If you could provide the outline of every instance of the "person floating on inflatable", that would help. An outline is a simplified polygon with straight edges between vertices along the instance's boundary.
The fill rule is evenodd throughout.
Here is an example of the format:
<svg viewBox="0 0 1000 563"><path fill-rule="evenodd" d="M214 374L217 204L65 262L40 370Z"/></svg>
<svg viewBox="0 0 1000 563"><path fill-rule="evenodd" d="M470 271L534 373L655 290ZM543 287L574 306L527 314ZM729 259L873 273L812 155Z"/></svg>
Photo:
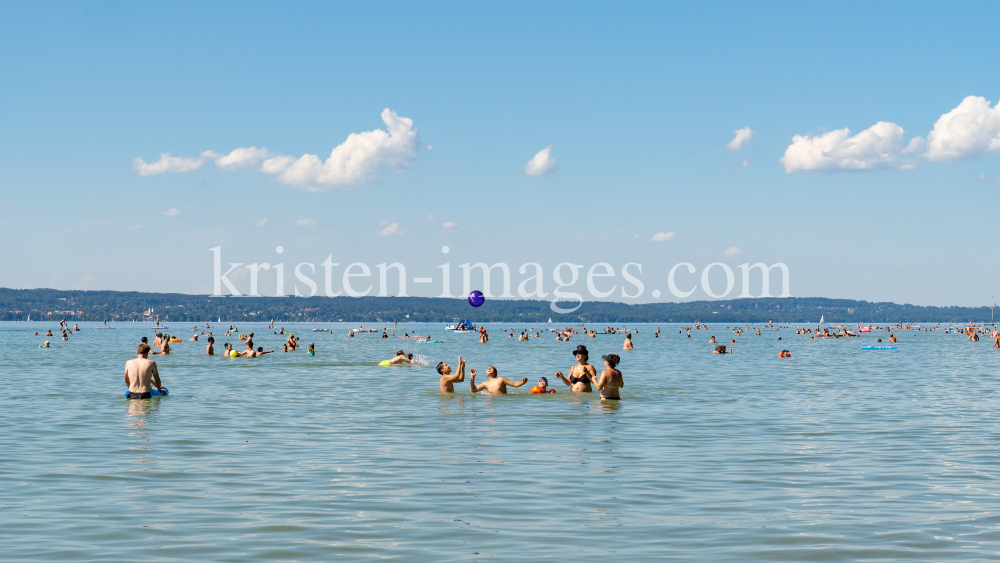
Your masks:
<svg viewBox="0 0 1000 563"><path fill-rule="evenodd" d="M530 394L545 394L556 393L555 389L551 390L547 389L548 382L546 377L540 377L537 385L531 388Z"/></svg>
<svg viewBox="0 0 1000 563"><path fill-rule="evenodd" d="M379 363L380 366L401 365L399 364L407 363L412 364L412 358L405 354L404 350L399 350L394 358L390 360L384 360Z"/></svg>
<svg viewBox="0 0 1000 563"><path fill-rule="evenodd" d="M779 357L783 358L787 358L792 356L788 350L781 350L783 351L779 352Z"/></svg>

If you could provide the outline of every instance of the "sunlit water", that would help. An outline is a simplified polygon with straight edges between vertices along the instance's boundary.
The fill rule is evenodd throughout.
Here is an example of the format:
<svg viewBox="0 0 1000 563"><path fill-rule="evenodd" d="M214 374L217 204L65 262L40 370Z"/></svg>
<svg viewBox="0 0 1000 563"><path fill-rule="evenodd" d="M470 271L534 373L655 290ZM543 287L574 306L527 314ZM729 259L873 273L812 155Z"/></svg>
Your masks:
<svg viewBox="0 0 1000 563"><path fill-rule="evenodd" d="M124 400L123 366L141 337L154 335L147 324L120 324L116 330L97 330L88 322L69 342L33 337L56 323L0 323L0 561L329 561L333 559L397 559L402 561L551 560L847 561L862 560L985 560L1000 557L998 379L1000 351L955 333L903 331L897 351L861 351L886 332L860 338L816 340L785 330L738 336L734 355L712 355L711 334L727 344L734 336L719 324L688 337L671 324L655 339L652 326L640 325L633 352L622 352L622 334L555 342L551 333L522 343L503 334L504 325L489 325L491 343L445 332L442 325L406 325L446 341L427 345L369 334L347 338L347 324L284 325L318 348L317 356L280 352L281 338L259 325L239 325L274 355L252 360L204 356L204 342L175 344L173 355L155 358L171 396L144 401ZM377 367L399 347L435 363L462 355L483 374L488 363L513 380L527 375L530 384L504 397L471 395L466 381L455 396L442 397L432 367ZM573 366L572 348L586 343L597 365L601 354L620 353L626 386L618 403L604 404L592 395L573 395L551 375ZM526 392L541 374L548 376L558 394L534 397ZM186 340L191 324L171 328ZM320 326L334 328L333 334L310 332ZM793 352L790 359L777 358L783 347Z"/></svg>

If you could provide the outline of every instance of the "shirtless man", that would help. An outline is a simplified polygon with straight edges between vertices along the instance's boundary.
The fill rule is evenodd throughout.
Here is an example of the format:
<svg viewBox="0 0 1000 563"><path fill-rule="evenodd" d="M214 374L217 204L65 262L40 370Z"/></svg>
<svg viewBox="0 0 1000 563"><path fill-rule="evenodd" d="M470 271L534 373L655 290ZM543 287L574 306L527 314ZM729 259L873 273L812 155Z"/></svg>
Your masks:
<svg viewBox="0 0 1000 563"><path fill-rule="evenodd" d="M898 342L898 339L893 335L895 334L890 334L889 342L891 343Z"/></svg>
<svg viewBox="0 0 1000 563"><path fill-rule="evenodd" d="M210 356L214 355L214 344L215 340L213 336L209 336L208 340L208 344L206 348L206 355Z"/></svg>
<svg viewBox="0 0 1000 563"><path fill-rule="evenodd" d="M442 393L454 393L454 382L464 382L465 378L465 362L460 355L457 363L458 367L458 372L453 374L451 366L444 362L440 362L437 367L437 371L441 376L439 386Z"/></svg>
<svg viewBox="0 0 1000 563"><path fill-rule="evenodd" d="M605 363L606 368L602 373L600 378L596 384L596 388L600 391L602 400L620 400L619 389L624 387L624 384L621 372L615 368L620 361L620 357L615 354L601 356Z"/></svg>
<svg viewBox="0 0 1000 563"><path fill-rule="evenodd" d="M520 383L516 383L504 377L499 377L496 369L491 365L487 367L487 381L476 386L475 380L477 373L474 368L470 370L471 377L470 382L470 392L477 393L484 390L492 394L507 394L507 385L514 387L520 387L527 383L528 378L524 377Z"/></svg>
<svg viewBox="0 0 1000 563"><path fill-rule="evenodd" d="M155 332L155 337L153 342L152 347L160 347L163 334L159 332L157 332L156 334Z"/></svg>
<svg viewBox="0 0 1000 563"><path fill-rule="evenodd" d="M633 348L632 340L631 339L632 335L628 334L624 342L623 349L626 350L632 350Z"/></svg>
<svg viewBox="0 0 1000 563"><path fill-rule="evenodd" d="M137 357L126 362L124 376L125 383L128 387L128 399L147 399L151 397L150 384L151 380L162 394L163 390L156 363L148 358L150 347L145 344L139 344L136 353Z"/></svg>
<svg viewBox="0 0 1000 563"><path fill-rule="evenodd" d="M1000 348L1000 332L996 332L995 335L994 339L993 348Z"/></svg>
<svg viewBox="0 0 1000 563"><path fill-rule="evenodd" d="M391 365L396 365L404 363L411 363L412 365L412 360L405 354L403 350L399 350L394 358L387 361Z"/></svg>
<svg viewBox="0 0 1000 563"><path fill-rule="evenodd" d="M563 381L566 385L571 387L571 392L575 392L588 393L592 392L591 382L596 379L596 369L588 363L589 354L585 346L579 344L573 353L579 363L570 369L568 378L564 376L561 372L557 372L555 376Z"/></svg>

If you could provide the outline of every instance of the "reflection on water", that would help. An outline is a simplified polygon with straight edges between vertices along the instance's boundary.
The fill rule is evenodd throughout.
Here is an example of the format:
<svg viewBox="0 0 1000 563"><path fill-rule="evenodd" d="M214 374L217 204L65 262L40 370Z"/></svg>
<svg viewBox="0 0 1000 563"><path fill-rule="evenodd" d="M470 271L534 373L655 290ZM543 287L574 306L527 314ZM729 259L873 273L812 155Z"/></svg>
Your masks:
<svg viewBox="0 0 1000 563"><path fill-rule="evenodd" d="M437 373L430 367L385 368L375 365L400 348L425 355L429 366L462 356L482 374L489 363L513 380L565 373L570 352L578 342L497 338L485 345L421 324L405 328L446 340L424 346L362 334L348 339L346 324L316 335L317 356L282 352L251 360L203 356L204 344L181 342L169 356L155 358L170 397L125 401L119 374L148 327L82 332L40 350L31 332L52 327L31 323L0 324L0 560L225 561L367 559L434 560L521 559L749 561L754 560L993 560L1000 554L999 459L994 453L1000 351L953 334L902 332L899 350L861 351L869 337L824 341L785 330L740 336L735 355L715 356L706 338L689 338L675 326L641 327L634 351L623 352L619 335L584 340L593 355L617 352L626 384L620 401L600 401L597 393L529 395L527 385L506 396L471 395L466 380L451 397L439 395ZM264 349L281 349L282 336L247 324ZM63 387L87 380L75 393L37 392L39 380ZM780 349L790 349L792 358L778 359Z"/></svg>
<svg viewBox="0 0 1000 563"><path fill-rule="evenodd" d="M130 459L132 463L143 465L141 469L132 468L127 471L148 471L153 468L144 466L148 463L147 457L148 443L150 439L147 429L148 424L155 414L159 407L160 399L144 399L132 400L124 399L126 413L125 426L127 430L126 434L130 442L128 450L141 457Z"/></svg>

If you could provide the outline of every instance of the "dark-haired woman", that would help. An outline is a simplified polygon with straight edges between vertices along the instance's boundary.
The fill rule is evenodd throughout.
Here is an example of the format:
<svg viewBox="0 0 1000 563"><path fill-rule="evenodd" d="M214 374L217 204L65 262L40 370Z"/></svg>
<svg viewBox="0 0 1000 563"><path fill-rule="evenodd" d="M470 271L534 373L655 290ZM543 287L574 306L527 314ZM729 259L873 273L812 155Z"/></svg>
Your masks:
<svg viewBox="0 0 1000 563"><path fill-rule="evenodd" d="M596 384L596 388L600 391L602 400L620 400L619 391L624 385L622 374L616 367L620 361L620 357L615 354L601 356L605 363L606 368L602 373L600 378Z"/></svg>
<svg viewBox="0 0 1000 563"><path fill-rule="evenodd" d="M591 382L596 381L597 376L595 366L588 364L589 354L585 345L578 345L573 353L577 360L578 364L572 367L569 371L569 378L565 377L560 371L554 374L567 385L571 387L571 392L588 393L592 392Z"/></svg>

